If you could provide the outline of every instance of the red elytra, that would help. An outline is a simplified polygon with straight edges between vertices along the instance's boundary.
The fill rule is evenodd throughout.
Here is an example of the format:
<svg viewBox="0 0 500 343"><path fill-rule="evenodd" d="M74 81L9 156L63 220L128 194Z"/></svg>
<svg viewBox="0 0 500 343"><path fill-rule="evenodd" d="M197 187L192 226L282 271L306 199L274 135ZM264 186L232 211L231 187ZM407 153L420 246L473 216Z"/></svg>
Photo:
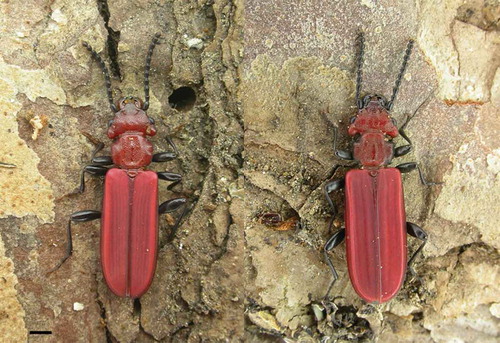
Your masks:
<svg viewBox="0 0 500 343"><path fill-rule="evenodd" d="M157 257L158 233L158 178L156 173L151 171L138 171L136 176L131 178L124 169L111 168L107 173L105 179L101 223L101 261L103 274L107 284L114 294L120 296L139 297L147 291L153 279Z"/></svg>
<svg viewBox="0 0 500 343"><path fill-rule="evenodd" d="M406 235L406 220L400 170L393 168L385 168L373 171L357 169L348 171L345 178L345 215L346 255L351 282L357 294L368 302L376 302L381 303L389 300L396 295L405 278L407 258Z"/></svg>

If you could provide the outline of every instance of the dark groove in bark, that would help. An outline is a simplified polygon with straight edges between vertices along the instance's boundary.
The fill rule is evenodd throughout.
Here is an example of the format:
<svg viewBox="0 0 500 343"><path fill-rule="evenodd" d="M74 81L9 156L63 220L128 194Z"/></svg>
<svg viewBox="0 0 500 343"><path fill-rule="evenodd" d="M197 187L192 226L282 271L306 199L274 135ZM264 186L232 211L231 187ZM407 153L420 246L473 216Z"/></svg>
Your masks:
<svg viewBox="0 0 500 343"><path fill-rule="evenodd" d="M104 21L104 25L108 33L108 38L106 44L110 61L110 67L113 77L117 78L121 80L121 73L120 68L118 62L118 45L120 38L120 31L116 31L112 29L109 25L110 13L108 4L108 0L97 0L98 10Z"/></svg>

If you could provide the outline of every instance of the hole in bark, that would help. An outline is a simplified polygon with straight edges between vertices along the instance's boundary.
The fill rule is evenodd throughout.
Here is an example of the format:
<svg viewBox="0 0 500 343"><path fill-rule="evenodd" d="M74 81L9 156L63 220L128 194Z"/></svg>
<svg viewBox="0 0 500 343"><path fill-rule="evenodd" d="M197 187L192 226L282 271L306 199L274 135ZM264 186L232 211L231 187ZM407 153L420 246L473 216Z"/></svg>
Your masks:
<svg viewBox="0 0 500 343"><path fill-rule="evenodd" d="M179 111L184 112L188 111L193 108L196 101L196 94L194 90L190 87L181 87L175 90L174 90L172 94L170 95L168 100L171 107L176 109Z"/></svg>

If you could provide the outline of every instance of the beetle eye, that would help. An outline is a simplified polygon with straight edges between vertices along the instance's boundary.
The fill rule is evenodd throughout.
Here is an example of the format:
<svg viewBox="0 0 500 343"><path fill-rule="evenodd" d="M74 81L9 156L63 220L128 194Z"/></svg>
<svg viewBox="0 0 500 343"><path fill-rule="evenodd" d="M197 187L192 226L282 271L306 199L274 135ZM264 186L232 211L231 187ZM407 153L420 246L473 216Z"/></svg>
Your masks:
<svg viewBox="0 0 500 343"><path fill-rule="evenodd" d="M109 128L113 125L114 121L113 120L109 120L108 124L108 128Z"/></svg>
<svg viewBox="0 0 500 343"><path fill-rule="evenodd" d="M149 117L148 118L149 122L153 125L155 124L155 120L153 118Z"/></svg>
<svg viewBox="0 0 500 343"><path fill-rule="evenodd" d="M355 116L354 116L350 118L349 123L352 124L354 123L357 117Z"/></svg>
<svg viewBox="0 0 500 343"><path fill-rule="evenodd" d="M393 125L397 127L397 122L395 118L390 118Z"/></svg>

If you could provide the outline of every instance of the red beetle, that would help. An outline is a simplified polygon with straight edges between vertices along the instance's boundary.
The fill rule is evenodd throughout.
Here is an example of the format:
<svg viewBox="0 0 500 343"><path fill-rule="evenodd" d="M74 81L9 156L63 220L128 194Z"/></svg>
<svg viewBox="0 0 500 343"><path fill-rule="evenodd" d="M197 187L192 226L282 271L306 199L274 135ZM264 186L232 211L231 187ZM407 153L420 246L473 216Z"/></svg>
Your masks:
<svg viewBox="0 0 500 343"><path fill-rule="evenodd" d="M336 129L335 134L334 147L336 156L345 160L353 160L357 162L359 169L348 170L344 179L332 180L325 185L324 192L333 212L331 226L337 210L330 196L331 192L345 187L345 228L338 231L329 239L324 248L324 255L333 275L333 280L327 292L327 297L338 276L328 253L346 238L346 255L351 282L357 294L366 301L381 303L392 299L398 292L405 278L407 266L413 275L415 273L411 265L417 255L423 248L427 240L427 234L417 225L406 221L401 174L417 169L422 182L427 185L436 184L426 182L420 169L415 162L401 164L393 168L387 167L394 157L403 156L411 150L412 144L404 131L409 120L398 130L395 120L391 118L390 113L411 53L413 42L409 40L401 69L394 87L391 99L387 102L381 95L370 95L360 98L364 47L364 35L359 34L360 52L357 59L357 76L356 99L359 113L351 119L347 134L354 136L353 152L336 149ZM423 241L407 264L407 249L406 236L407 233ZM393 140L399 133L409 144L395 148ZM333 173L340 167L335 166Z"/></svg>
<svg viewBox="0 0 500 343"><path fill-rule="evenodd" d="M167 140L174 151L153 154L153 147L146 137L157 134L153 119L147 116L146 111L149 106L149 75L152 53L160 38L158 33L151 42L147 56L144 77L145 102L136 97L125 97L119 100L117 104L113 104L109 72L103 60L87 42L82 43L91 53L93 57L100 65L105 77L108 99L112 110L115 114L114 119L109 123L108 137L113 140L111 148L111 156L94 156L104 145L99 146L93 154L92 163L83 169L81 176L80 193L85 189L85 173L97 176L105 176L102 212L90 210L76 212L72 214L68 223L68 243L66 255L54 270L60 267L72 253L71 222L84 222L101 218L101 260L103 275L111 291L118 296L137 298L147 291L153 279L156 265L158 241L158 215L175 211L180 208L185 208L175 224L170 235L172 237L186 211L186 198L171 199L158 206L158 178L174 182L166 188L170 189L181 181L181 175L169 172L155 172L144 169L152 162L164 162L174 160L178 154L176 147L167 136ZM115 168L108 168L107 165L115 165Z"/></svg>

